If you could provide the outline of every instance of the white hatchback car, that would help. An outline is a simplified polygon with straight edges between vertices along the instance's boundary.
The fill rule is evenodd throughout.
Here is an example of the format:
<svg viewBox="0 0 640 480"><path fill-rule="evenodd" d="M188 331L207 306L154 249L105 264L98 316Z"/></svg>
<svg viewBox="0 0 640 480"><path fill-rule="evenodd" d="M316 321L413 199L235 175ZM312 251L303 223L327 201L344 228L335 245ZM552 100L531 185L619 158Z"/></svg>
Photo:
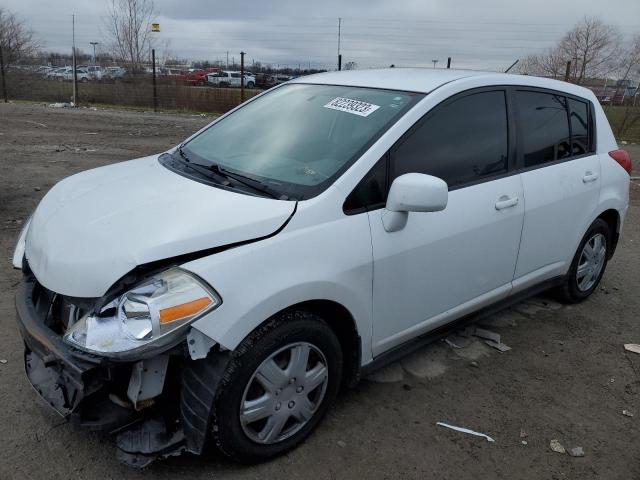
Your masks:
<svg viewBox="0 0 640 480"><path fill-rule="evenodd" d="M394 69L327 73L299 78L259 95L216 120L167 153L87 171L61 181L46 194L19 238L13 263L25 273L16 300L20 328L26 347L26 370L31 383L52 406L79 426L117 432L120 459L135 466L182 451L201 453L208 438L232 459L247 462L263 460L292 449L313 431L342 386L354 385L360 376L439 336L445 328L552 287L568 302L582 301L596 289L618 240L627 209L631 163L627 153L619 149L602 109L591 91L559 81L523 76L448 70Z"/></svg>

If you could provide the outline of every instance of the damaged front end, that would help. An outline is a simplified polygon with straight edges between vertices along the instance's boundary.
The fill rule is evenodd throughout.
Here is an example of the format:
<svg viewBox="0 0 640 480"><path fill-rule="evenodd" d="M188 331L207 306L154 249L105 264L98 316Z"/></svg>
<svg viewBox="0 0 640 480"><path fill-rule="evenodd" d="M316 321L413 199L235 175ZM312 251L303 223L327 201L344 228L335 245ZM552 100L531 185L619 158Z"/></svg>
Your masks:
<svg viewBox="0 0 640 480"><path fill-rule="evenodd" d="M126 315L125 301L145 300L140 296L130 295L124 300L102 306L96 311L104 316L91 317L99 299L77 299L58 295L42 286L28 270L16 294L16 304L19 327L25 344L25 369L30 382L43 399L74 426L116 435L119 459L128 465L142 467L156 459L176 455L183 452L202 453L209 430L209 420L217 385L227 364L229 353L221 353L211 342L193 329L187 336L190 322L184 322L180 335L168 342L159 323L151 326L157 337L164 339L154 351L145 344L139 350L140 359L128 354L101 354L94 350L118 343L113 341L100 343L100 339L108 338L115 324L107 315L114 316L123 324L118 314ZM142 309L127 303L130 311L135 311L133 335L153 337L153 333L146 331ZM73 331L83 331L76 339L89 346L83 350L65 338ZM160 313L172 308L164 318L172 318L181 313L171 306L155 310ZM157 306L152 298L146 300L152 313ZM94 322L94 329L79 326L81 319L89 325ZM106 328L106 336L98 337L94 334Z"/></svg>

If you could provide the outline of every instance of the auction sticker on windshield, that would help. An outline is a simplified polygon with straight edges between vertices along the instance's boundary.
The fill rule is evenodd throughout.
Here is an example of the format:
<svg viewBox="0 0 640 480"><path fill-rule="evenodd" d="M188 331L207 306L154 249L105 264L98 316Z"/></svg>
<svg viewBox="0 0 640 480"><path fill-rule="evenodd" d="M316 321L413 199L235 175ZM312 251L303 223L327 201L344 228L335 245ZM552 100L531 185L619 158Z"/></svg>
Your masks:
<svg viewBox="0 0 640 480"><path fill-rule="evenodd" d="M381 106L365 102L341 97L337 97L329 102L323 107L354 114L360 116L367 117Z"/></svg>

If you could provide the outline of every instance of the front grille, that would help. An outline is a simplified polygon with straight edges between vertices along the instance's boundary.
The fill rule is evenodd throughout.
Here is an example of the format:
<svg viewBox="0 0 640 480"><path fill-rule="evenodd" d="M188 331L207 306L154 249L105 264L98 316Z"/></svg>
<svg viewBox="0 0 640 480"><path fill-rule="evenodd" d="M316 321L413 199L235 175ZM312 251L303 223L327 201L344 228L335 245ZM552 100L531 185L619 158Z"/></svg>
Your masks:
<svg viewBox="0 0 640 480"><path fill-rule="evenodd" d="M96 299L90 298L79 298L60 295L48 289L42 285L36 280L35 281L32 298L38 316L46 326L55 332L61 335L65 333L70 323L74 323L86 313L94 307Z"/></svg>

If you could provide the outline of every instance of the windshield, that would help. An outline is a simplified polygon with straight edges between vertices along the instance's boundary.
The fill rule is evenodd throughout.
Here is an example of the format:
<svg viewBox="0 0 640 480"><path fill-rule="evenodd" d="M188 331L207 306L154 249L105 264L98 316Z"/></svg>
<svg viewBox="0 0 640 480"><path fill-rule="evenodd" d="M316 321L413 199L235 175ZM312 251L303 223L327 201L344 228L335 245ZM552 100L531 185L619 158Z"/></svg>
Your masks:
<svg viewBox="0 0 640 480"><path fill-rule="evenodd" d="M424 95L415 93L347 86L301 84L290 84L273 90L250 102L205 130L182 147L187 157L200 164L210 166L214 165L259 181L290 198L303 199L317 195L329 185L345 170L392 124Z"/></svg>

